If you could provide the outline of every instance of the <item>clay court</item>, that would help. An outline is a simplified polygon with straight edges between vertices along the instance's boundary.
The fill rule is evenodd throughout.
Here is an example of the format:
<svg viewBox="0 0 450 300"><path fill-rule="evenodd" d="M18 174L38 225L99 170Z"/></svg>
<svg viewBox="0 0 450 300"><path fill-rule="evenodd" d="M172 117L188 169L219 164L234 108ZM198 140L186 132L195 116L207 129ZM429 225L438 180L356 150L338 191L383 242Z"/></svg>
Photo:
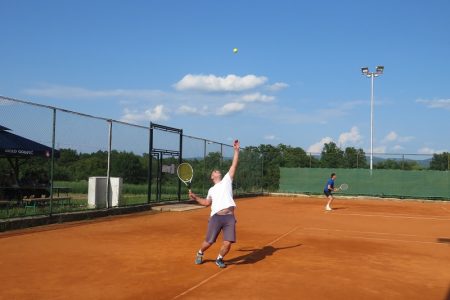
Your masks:
<svg viewBox="0 0 450 300"><path fill-rule="evenodd" d="M238 240L226 258L227 268L222 270L213 263L221 243L214 244L206 253L204 265L194 265L194 257L205 234L210 208L182 211L155 213L149 212L117 217L111 217L83 222L60 224L0 234L1 280L0 299L440 299L450 299L450 202L359 199L336 199L332 213L323 211L325 198L278 196L239 199L237 203L237 232Z"/></svg>

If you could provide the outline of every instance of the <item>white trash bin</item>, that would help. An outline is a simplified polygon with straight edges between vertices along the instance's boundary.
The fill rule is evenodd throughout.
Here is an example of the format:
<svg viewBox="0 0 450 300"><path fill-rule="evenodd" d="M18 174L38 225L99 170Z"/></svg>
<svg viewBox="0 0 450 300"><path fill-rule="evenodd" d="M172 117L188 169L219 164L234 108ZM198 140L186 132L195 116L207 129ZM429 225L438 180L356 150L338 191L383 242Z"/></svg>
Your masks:
<svg viewBox="0 0 450 300"><path fill-rule="evenodd" d="M91 208L107 208L106 201L107 177L89 177L88 196L88 206ZM118 207L121 203L121 197L122 191L123 179L119 177L110 177L109 207Z"/></svg>

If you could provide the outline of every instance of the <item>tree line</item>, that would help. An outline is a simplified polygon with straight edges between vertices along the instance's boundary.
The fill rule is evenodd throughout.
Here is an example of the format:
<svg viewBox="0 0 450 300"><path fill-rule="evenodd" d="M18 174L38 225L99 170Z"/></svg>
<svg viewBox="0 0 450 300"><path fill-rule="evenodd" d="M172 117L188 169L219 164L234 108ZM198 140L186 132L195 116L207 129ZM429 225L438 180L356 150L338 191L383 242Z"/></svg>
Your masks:
<svg viewBox="0 0 450 300"><path fill-rule="evenodd" d="M268 144L262 144L258 147L252 146L241 149L239 171L241 174L239 183L244 190L256 184L268 189L277 187L280 175L280 167L297 168L369 168L366 154L361 148L347 147L343 149L339 148L333 141L325 144L319 156L308 153L300 147L293 147L282 144L275 146ZM92 153L80 153L72 149L61 149L59 158L55 160L54 171L54 180L63 181L75 181L86 180L92 176L106 176L108 157L107 151L99 151ZM131 152L113 150L111 154L110 167L110 176L123 178L124 182L134 184L147 183L149 159L149 154L138 155ZM446 152L439 154L434 154L427 167L414 160L401 160L389 159L377 161L374 165L374 169L387 169L420 170L426 169L437 170L449 170L449 161L450 153ZM210 152L206 157L185 159L193 164L197 184L210 185L208 173L215 168L226 171L231 163L231 158L223 158L219 152ZM49 174L49 160L44 158L31 158L22 163L20 167L20 177L26 177L32 174ZM168 157L163 160L163 165L178 165L178 158ZM5 174L9 167L8 161L0 158L0 169ZM169 181L176 182L176 176L163 175L161 179L163 183ZM152 172L157 172L157 163L154 159Z"/></svg>

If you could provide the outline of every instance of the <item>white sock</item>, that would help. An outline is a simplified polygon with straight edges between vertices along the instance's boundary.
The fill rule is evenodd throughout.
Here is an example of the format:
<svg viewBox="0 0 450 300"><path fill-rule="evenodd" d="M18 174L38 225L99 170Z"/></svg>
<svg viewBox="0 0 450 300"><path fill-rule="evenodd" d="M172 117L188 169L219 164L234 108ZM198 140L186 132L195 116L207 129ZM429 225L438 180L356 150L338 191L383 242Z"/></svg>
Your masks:
<svg viewBox="0 0 450 300"><path fill-rule="evenodd" d="M224 259L222 258L224 257L219 254L217 258L218 259Z"/></svg>
<svg viewBox="0 0 450 300"><path fill-rule="evenodd" d="M203 255L203 253L200 249L198 252L199 255Z"/></svg>

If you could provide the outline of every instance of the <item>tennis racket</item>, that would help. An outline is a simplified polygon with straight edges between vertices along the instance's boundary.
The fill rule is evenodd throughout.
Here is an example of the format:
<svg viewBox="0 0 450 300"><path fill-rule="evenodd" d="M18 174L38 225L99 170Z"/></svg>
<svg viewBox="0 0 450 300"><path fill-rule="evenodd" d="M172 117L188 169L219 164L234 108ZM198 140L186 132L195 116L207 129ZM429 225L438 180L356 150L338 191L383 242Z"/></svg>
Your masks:
<svg viewBox="0 0 450 300"><path fill-rule="evenodd" d="M191 183L193 176L193 170L192 166L188 163L182 163L178 166L177 170L177 174L179 178L188 188L189 190L191 187Z"/></svg>
<svg viewBox="0 0 450 300"><path fill-rule="evenodd" d="M344 183L342 184L338 187L337 191L346 191L348 188L349 187L348 184Z"/></svg>

